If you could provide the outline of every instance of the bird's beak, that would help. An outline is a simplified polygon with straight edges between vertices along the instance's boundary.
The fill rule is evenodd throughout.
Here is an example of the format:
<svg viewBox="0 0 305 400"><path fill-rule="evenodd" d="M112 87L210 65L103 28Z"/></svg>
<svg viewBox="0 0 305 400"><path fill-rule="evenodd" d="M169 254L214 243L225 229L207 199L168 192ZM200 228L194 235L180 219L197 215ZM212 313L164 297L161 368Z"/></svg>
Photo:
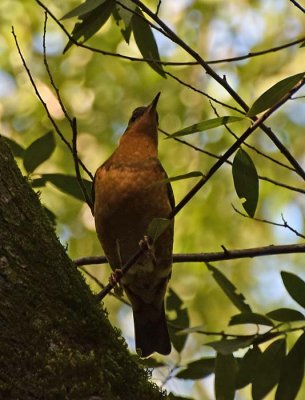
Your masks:
<svg viewBox="0 0 305 400"><path fill-rule="evenodd" d="M148 107L149 111L149 113L154 112L156 109L159 98L161 94L161 92L159 92L155 97L151 103Z"/></svg>

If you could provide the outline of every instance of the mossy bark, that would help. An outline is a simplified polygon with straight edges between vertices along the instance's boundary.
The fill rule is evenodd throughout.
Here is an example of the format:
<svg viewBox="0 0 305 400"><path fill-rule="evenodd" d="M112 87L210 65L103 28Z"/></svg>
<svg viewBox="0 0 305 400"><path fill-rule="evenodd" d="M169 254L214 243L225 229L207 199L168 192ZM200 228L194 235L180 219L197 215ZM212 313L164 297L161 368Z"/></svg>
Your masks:
<svg viewBox="0 0 305 400"><path fill-rule="evenodd" d="M161 399L167 397L148 381L147 373L132 360L120 335L109 323L105 312L97 302L55 235L36 194L21 174L5 142L0 137L0 399L8 399L119 399L146 400Z"/></svg>

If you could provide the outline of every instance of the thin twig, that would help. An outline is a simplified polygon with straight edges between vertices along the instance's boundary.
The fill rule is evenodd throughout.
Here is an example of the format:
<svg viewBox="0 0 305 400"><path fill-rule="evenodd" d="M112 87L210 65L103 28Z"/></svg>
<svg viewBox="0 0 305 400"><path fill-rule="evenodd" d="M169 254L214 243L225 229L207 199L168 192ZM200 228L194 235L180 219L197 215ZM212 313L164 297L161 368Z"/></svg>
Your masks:
<svg viewBox="0 0 305 400"><path fill-rule="evenodd" d="M76 118L72 118L72 135L73 133L72 140L72 149L76 175L78 182L83 194L84 198L90 209L93 216L94 211L92 201L87 191L80 173L79 162L79 160L77 152L77 122Z"/></svg>
<svg viewBox="0 0 305 400"><path fill-rule="evenodd" d="M193 149L210 157L218 160L222 157L221 155L217 155L206 150L194 145L187 141L177 137L173 137L172 140L174 140ZM305 194L305 189L304 189L286 184L278 181L276 181L268 177L258 175L259 179L270 183L283 188L303 194ZM163 133L165 136L170 137L170 134L164 131L163 129L159 128L159 131ZM233 163L229 160L225 160L227 161L225 163L232 166ZM267 154L265 158L268 158ZM250 148L253 146L249 146ZM244 145L246 144L245 142Z"/></svg>
<svg viewBox="0 0 305 400"><path fill-rule="evenodd" d="M163 0L159 0L158 3L156 10L156 15L158 15L162 1Z"/></svg>
<svg viewBox="0 0 305 400"><path fill-rule="evenodd" d="M138 5L141 9L157 23L171 40L182 48L197 61L212 78L221 85L242 108L247 112L249 109L248 105L245 102L240 96L229 84L225 76L221 77L213 70L199 54L189 46L178 36L156 15L144 4L139 0L131 0L134 4ZM289 151L272 131L270 128L261 123L260 127L267 135L273 142L280 151L284 154L287 159L291 164L299 175L305 180L305 172L298 162L291 154ZM255 116L251 119L256 122L259 118Z"/></svg>
<svg viewBox="0 0 305 400"><path fill-rule="evenodd" d="M73 153L72 146L64 136L60 130L58 126L55 121L51 115L47 105L43 99L37 87L33 77L28 67L24 57L21 51L16 34L15 33L13 25L12 27L12 35L13 35L17 50L22 62L23 66L26 71L33 88L35 93L45 110L49 120L53 126L55 130L61 139L69 149L71 152L72 155ZM86 167L80 159L79 162L84 171L86 172L91 179L93 179L93 175L91 173Z"/></svg>
<svg viewBox="0 0 305 400"><path fill-rule="evenodd" d="M180 62L166 61L156 60L152 58L141 58L129 56L123 54L110 52L105 50L95 48L91 46L85 44L74 39L55 15L49 10L47 6L43 4L40 0L36 0L37 4L43 8L62 30L70 41L77 46L91 51L97 53L114 57L125 59L130 61L141 62L152 62L156 64L167 66L185 66L200 65L199 61ZM255 52L250 52L244 55L228 58L213 60L208 60L206 64L213 64L226 63L244 60L248 58L251 58L279 51L296 45L305 41L305 36L294 41L281 45L271 48Z"/></svg>
<svg viewBox="0 0 305 400"><path fill-rule="evenodd" d="M195 92L200 94L204 96L210 100L227 108L242 114L245 115L246 113L242 110L241 109L230 105L220 101L215 98L211 96L207 93L199 89L198 89L182 80L175 75L171 73L168 71L164 70L164 73L172 78L182 85L190 89Z"/></svg>
<svg viewBox="0 0 305 400"><path fill-rule="evenodd" d="M68 113L61 98L59 90L54 80L47 60L46 40L47 28L48 14L45 10L45 15L43 33L43 52L44 64L49 77L50 82L56 94L57 99L64 114L66 118L69 122L72 128L72 119Z"/></svg>
<svg viewBox="0 0 305 400"><path fill-rule="evenodd" d="M282 213L281 215L283 222L284 223L280 223L268 220L255 217L250 217L246 214L237 209L232 203L232 206L235 212L242 216L246 218L250 218L252 220L275 226L286 228L290 230L292 232L297 236L302 238L305 239L305 235L302 234L289 225L285 219L284 218Z"/></svg>
<svg viewBox="0 0 305 400"><path fill-rule="evenodd" d="M261 151L254 146L250 145L249 144L245 142L244 145L245 146L265 158L271 161L276 164L292 171L295 172L295 169L289 165L286 164L281 162L266 154ZM226 124L224 125L227 131L236 139L238 138L238 137L230 127ZM212 103L212 101L210 101L210 104L214 112L217 117L221 117L220 116L216 108Z"/></svg>

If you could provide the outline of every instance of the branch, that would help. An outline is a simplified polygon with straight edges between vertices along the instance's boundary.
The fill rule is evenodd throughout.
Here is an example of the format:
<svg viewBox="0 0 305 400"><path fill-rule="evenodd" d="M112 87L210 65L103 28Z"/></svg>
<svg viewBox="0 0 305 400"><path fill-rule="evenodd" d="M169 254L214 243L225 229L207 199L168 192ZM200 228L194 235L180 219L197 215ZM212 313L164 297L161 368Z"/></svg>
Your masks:
<svg viewBox="0 0 305 400"><path fill-rule="evenodd" d="M144 58L128 56L120 53L115 53L90 46L76 40L72 37L65 27L55 15L49 10L47 6L43 4L40 0L36 0L37 4L46 11L49 15L54 21L61 29L72 43L77 46L91 51L97 53L114 57L125 59L130 61L141 62L152 62L160 65L169 66L188 66L197 65L201 64L197 61L191 61L187 62L183 61L175 61L177 62L170 61L166 61L156 60L152 58ZM209 60L205 62L208 64L216 64L234 62L272 53L291 47L304 42L305 40L305 36L294 41L290 42L271 48L254 52L250 52L246 54L234 57L224 58L225 59ZM125 8L132 12L132 10L125 6ZM154 14L158 15L158 11ZM159 5L162 2L159 0ZM157 27L153 26L154 30Z"/></svg>
<svg viewBox="0 0 305 400"><path fill-rule="evenodd" d="M77 153L77 122L76 118L73 118L72 122L71 120L72 126L72 135L73 133L72 142L72 152L74 161L76 176L81 189L85 200L91 211L92 215L94 214L94 208L93 203L87 191L80 173L79 163L79 159Z"/></svg>
<svg viewBox="0 0 305 400"><path fill-rule="evenodd" d="M33 88L35 93L45 110L49 120L53 126L55 130L61 139L69 149L71 153L72 154L73 154L73 150L71 145L68 141L64 136L53 118L51 115L47 105L39 92L33 77L28 67L24 57L21 51L16 34L15 33L13 25L12 27L12 35L13 35L17 50L20 57L25 70L26 70L28 76ZM80 159L79 162L83 169L88 175L93 180L93 176Z"/></svg>
<svg viewBox="0 0 305 400"><path fill-rule="evenodd" d="M189 262L187 263L200 262L208 262L225 261L234 259L251 258L265 256L300 253L305 253L305 244L280 245L272 245L254 248L230 250L226 248L223 252L200 253L176 254L173 255L173 263L182 263ZM101 256L99 257L85 257L74 260L74 264L78 267L86 265L106 264L108 262L105 256Z"/></svg>
<svg viewBox="0 0 305 400"><path fill-rule="evenodd" d="M242 135L225 153L211 168L208 172L187 194L176 206L167 218L172 220L179 212L197 193L227 160L239 147L256 129L262 125L264 121L286 102L305 84L305 77L299 83L294 86L281 100L268 110L249 127ZM127 272L143 253L143 249L141 247L127 262L121 269L122 277ZM110 283L96 296L98 300L101 300L115 287Z"/></svg>
<svg viewBox="0 0 305 400"><path fill-rule="evenodd" d="M294 0L290 0L294 5L304 13L305 13L305 9L296 1Z"/></svg>
<svg viewBox="0 0 305 400"><path fill-rule="evenodd" d="M245 102L234 89L230 86L225 77L220 77L198 53L189 46L178 36L156 15L145 5L139 0L130 0L137 5L160 26L165 33L167 37L170 37L172 41L179 45L182 48L198 62L211 77L222 86L241 107L247 112L249 109L248 105ZM273 142L280 151L284 154L287 159L291 164L299 175L305 180L305 172L297 161L290 153L287 148L286 148L272 131L270 128L261 123L260 126L261 128ZM258 117L253 117L252 120L257 121Z"/></svg>
<svg viewBox="0 0 305 400"><path fill-rule="evenodd" d="M286 228L290 230L292 232L297 236L302 238L305 239L305 235L302 234L288 224L284 217L282 213L281 216L283 223L279 223L272 221L264 219L262 219L254 217L250 217L246 214L240 211L233 205L232 206L235 212L242 216L246 218L249 218L256 221L268 224L275 226Z"/></svg>

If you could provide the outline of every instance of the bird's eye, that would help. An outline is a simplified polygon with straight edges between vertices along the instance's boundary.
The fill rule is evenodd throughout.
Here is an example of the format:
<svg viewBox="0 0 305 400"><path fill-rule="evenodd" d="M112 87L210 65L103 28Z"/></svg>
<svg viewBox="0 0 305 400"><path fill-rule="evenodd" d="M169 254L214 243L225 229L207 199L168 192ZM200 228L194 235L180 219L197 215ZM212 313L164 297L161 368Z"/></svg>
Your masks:
<svg viewBox="0 0 305 400"><path fill-rule="evenodd" d="M146 107L139 107L137 108L133 111L133 112L131 117L129 121L129 123L132 123L133 122L141 116L145 111Z"/></svg>

